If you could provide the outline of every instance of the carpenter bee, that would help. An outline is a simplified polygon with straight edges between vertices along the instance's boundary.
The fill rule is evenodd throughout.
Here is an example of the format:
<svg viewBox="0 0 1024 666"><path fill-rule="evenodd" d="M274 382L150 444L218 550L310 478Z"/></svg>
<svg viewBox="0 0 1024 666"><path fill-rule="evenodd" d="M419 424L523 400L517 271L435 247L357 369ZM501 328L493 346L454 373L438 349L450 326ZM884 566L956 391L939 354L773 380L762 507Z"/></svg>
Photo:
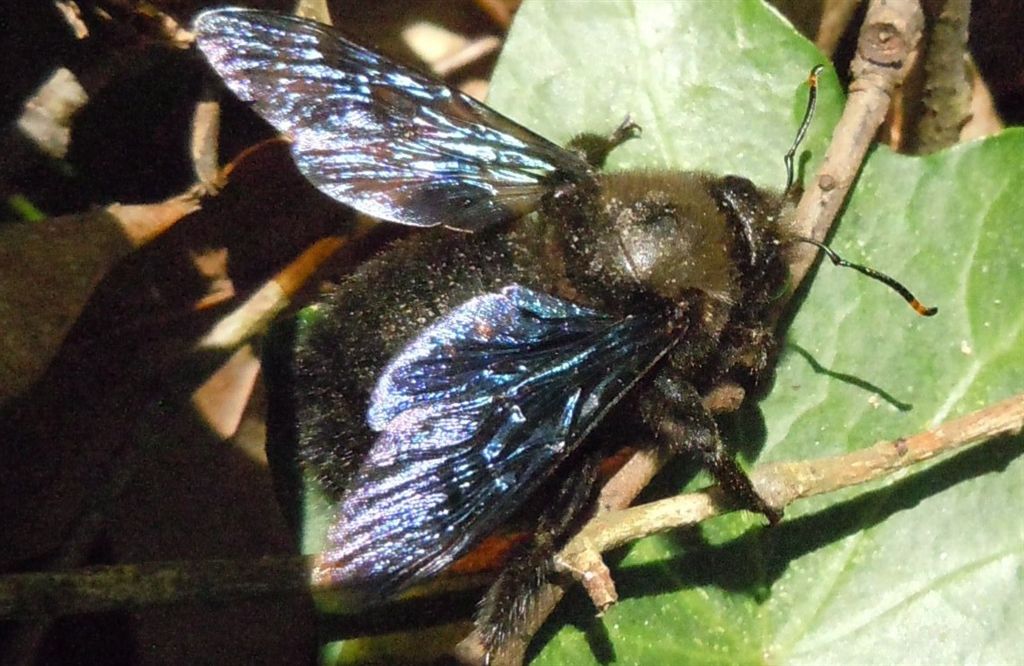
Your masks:
<svg viewBox="0 0 1024 666"><path fill-rule="evenodd" d="M322 302L294 345L289 396L299 457L336 503L337 516L317 568L321 579L380 599L439 573L511 518L528 522L532 536L510 560L481 603L477 620L491 647L511 633L531 594L549 571L551 556L572 532L592 501L600 463L628 440L695 455L739 503L777 522L782 514L763 500L726 449L703 399L719 386L753 387L769 375L776 341L769 326L789 278L785 250L800 239L787 225L794 197L790 186L781 194L758 189L746 178L664 170L606 173L600 170L610 151L638 133L628 120L609 135L580 134L563 149L452 88L355 44L327 26L280 14L240 8L203 12L193 23L199 48L230 89L289 139L296 164L313 185L338 201L383 220L432 229L396 243L356 271ZM896 289L923 314L933 314L890 277L852 265ZM798 139L810 119L814 86ZM796 143L786 162L790 184Z"/></svg>

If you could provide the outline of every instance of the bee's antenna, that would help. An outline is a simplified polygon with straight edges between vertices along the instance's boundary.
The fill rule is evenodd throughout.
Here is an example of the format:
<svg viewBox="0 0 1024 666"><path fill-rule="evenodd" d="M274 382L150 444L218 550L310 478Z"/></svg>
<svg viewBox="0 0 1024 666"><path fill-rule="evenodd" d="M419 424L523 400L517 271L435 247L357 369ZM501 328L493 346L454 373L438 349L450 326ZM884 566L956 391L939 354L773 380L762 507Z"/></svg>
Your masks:
<svg viewBox="0 0 1024 666"><path fill-rule="evenodd" d="M926 307L904 286L893 278L872 268L846 261L828 246L811 238L799 237L795 241L808 243L817 247L824 252L834 265L853 269L890 287L905 299L910 306L920 315L929 317L935 315L938 311L938 307Z"/></svg>
<svg viewBox="0 0 1024 666"><path fill-rule="evenodd" d="M804 139L813 117L816 105L819 76L825 67L819 64L812 69L808 78L809 91L807 105L803 117L792 145L784 157L787 180L784 195L789 194L795 181L794 164L794 157L799 146Z"/></svg>

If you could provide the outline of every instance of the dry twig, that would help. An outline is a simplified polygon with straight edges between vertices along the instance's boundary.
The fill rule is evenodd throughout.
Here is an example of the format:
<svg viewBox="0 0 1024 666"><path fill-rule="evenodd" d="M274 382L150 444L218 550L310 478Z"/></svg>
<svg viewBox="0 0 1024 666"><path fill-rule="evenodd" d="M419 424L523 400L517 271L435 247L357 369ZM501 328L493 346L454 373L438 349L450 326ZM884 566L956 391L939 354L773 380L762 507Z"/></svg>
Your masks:
<svg viewBox="0 0 1024 666"><path fill-rule="evenodd" d="M772 506L784 507L798 500L881 479L909 466L995 437L1020 434L1024 426L1024 395L1019 395L910 437L881 442L848 454L818 460L772 463L758 467L750 476L760 495ZM571 573L587 571L586 563L592 560L595 553L608 551L649 535L695 524L732 510L725 496L713 489L677 496L602 515L589 523L566 545L559 557L559 569ZM598 599L615 598L613 586L601 589L595 603L600 609L606 606Z"/></svg>
<svg viewBox="0 0 1024 666"><path fill-rule="evenodd" d="M967 54L968 27L971 0L926 0L925 7L931 27L924 59L924 87L922 93L922 115L913 137L913 151L920 153L930 153L953 145L958 141L961 130L968 120L971 108L972 86Z"/></svg>
<svg viewBox="0 0 1024 666"><path fill-rule="evenodd" d="M848 27L857 9L862 0L826 0L823 7L821 20L814 38L816 46L825 54L831 57Z"/></svg>
<svg viewBox="0 0 1024 666"><path fill-rule="evenodd" d="M833 138L817 174L801 200L796 213L797 231L819 240L824 239L844 202L889 107L892 95L903 79L909 59L920 39L923 26L923 17L918 0L893 0L886 2L875 0L870 6L860 34L857 52L851 67L854 78L850 86L847 104L833 134ZM791 267L794 284L802 281L814 260L817 252L812 248L800 245Z"/></svg>

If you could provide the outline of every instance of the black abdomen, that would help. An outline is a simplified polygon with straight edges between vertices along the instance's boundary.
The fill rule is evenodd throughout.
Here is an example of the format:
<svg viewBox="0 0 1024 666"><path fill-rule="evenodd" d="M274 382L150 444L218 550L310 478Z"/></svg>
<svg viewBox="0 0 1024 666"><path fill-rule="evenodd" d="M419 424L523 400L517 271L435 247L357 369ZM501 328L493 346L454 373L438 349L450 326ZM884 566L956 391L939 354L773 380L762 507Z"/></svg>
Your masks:
<svg viewBox="0 0 1024 666"><path fill-rule="evenodd" d="M376 436L365 423L369 396L383 367L405 344L436 319L471 298L514 283L551 293L555 280L552 271L527 250L519 232L460 234L440 228L400 242L362 266L325 300L304 311L296 328L293 357L287 364L293 407L267 440L274 441L285 427L294 429L284 439L292 443L304 467L318 478L329 495L338 497Z"/></svg>

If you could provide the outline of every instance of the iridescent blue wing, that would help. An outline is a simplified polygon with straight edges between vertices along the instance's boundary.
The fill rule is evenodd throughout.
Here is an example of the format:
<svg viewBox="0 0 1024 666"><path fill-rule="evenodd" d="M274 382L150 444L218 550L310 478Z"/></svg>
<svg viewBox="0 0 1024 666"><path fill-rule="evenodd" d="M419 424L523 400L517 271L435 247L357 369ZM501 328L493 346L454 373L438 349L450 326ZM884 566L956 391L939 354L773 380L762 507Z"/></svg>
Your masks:
<svg viewBox="0 0 1024 666"><path fill-rule="evenodd" d="M381 433L341 501L338 520L328 534L330 544L322 556L321 570L335 582L384 594L438 572L509 518L630 388L671 347L673 337L666 335L665 314L632 316L619 320L513 284L496 293L471 299L421 332L385 369L374 390L368 416L370 426Z"/></svg>
<svg viewBox="0 0 1024 666"><path fill-rule="evenodd" d="M228 8L203 12L193 22L198 47L231 90L292 141L293 156L302 173L322 192L365 213L386 220L417 226L443 225L471 231L518 217L536 208L542 196L560 181L582 177L589 170L584 160L519 125L460 92L345 39L328 26L296 17L255 10Z"/></svg>

